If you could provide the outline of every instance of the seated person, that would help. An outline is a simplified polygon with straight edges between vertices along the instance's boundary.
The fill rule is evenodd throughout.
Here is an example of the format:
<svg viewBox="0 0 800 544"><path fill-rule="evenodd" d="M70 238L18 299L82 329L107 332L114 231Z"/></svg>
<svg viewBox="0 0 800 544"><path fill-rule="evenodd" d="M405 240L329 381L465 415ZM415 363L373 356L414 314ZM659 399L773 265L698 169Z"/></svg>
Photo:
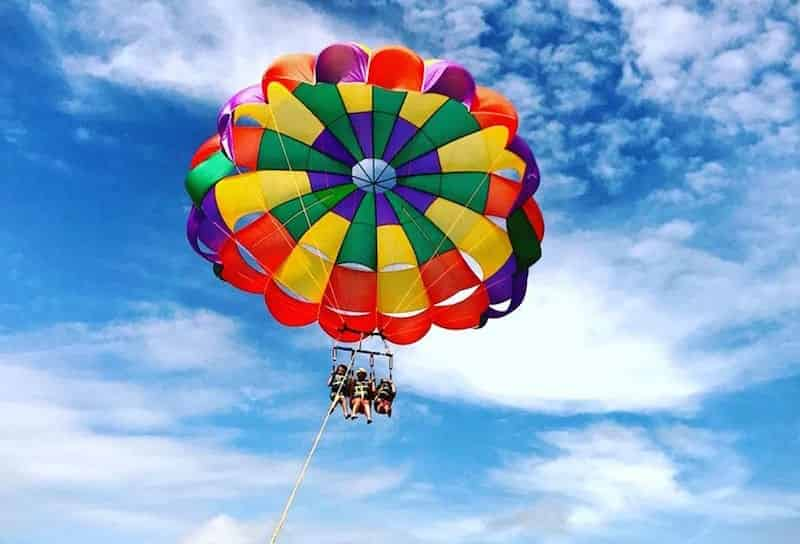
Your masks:
<svg viewBox="0 0 800 544"><path fill-rule="evenodd" d="M351 390L351 418L355 419L358 413L364 413L367 419L368 424L372 424L371 411L371 401L374 396L374 384L372 378L368 378L367 371L363 368L359 368L356 373L355 379L353 380Z"/></svg>
<svg viewBox="0 0 800 544"><path fill-rule="evenodd" d="M391 418L392 410L392 403L396 395L396 388L392 380L382 378L379 383L376 390L375 405L375 410L377 413L386 415Z"/></svg>
<svg viewBox="0 0 800 544"><path fill-rule="evenodd" d="M347 370L347 366L343 364L339 364L336 369L332 371L327 384L330 388L330 399L333 403L330 409L331 414L337 405L341 406L345 419L350 419L351 417L346 397L349 389L348 385Z"/></svg>

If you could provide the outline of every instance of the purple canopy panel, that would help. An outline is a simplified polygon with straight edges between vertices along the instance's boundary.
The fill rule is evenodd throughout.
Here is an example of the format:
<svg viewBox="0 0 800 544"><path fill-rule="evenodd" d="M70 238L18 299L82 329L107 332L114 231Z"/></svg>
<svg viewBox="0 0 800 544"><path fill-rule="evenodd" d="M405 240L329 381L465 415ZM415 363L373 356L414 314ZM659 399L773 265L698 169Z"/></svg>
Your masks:
<svg viewBox="0 0 800 544"><path fill-rule="evenodd" d="M199 235L202 242L211 249L217 250L221 247L225 240L231 237L232 233L225 223L219 211L216 198L216 186L213 186L204 197L201 203L201 208L205 218L205 222L201 223Z"/></svg>
<svg viewBox="0 0 800 544"><path fill-rule="evenodd" d="M524 299L526 293L528 280L528 269L525 268L512 276L511 298L507 310L497 310L493 308L489 307L483 315L487 318L499 318L509 314L519 307Z"/></svg>
<svg viewBox="0 0 800 544"><path fill-rule="evenodd" d="M341 44L334 44L326 48L317 56L315 70L317 82L331 83L348 82L366 82L369 54L355 43L343 43Z"/></svg>
<svg viewBox="0 0 800 544"><path fill-rule="evenodd" d="M535 193L538 188L540 181L540 173L536 161L532 152L525 141L517 135L509 144L508 149L519 156L525 162L525 171L521 180L522 186L519 194L512 208L516 209Z"/></svg>
<svg viewBox="0 0 800 544"><path fill-rule="evenodd" d="M419 130L416 126L402 118L397 117L394 127L382 157L386 162L390 162L399 151L412 137Z"/></svg>
<svg viewBox="0 0 800 544"><path fill-rule="evenodd" d="M369 158L373 157L372 128L372 116L371 112L360 112L349 115L351 123L353 127L360 146L365 157Z"/></svg>
<svg viewBox="0 0 800 544"><path fill-rule="evenodd" d="M366 193L358 190L351 193L333 207L332 211L347 220L352 221L360 205L362 200Z"/></svg>
<svg viewBox="0 0 800 544"><path fill-rule="evenodd" d="M246 88L233 95L223 106L218 115L217 124L217 128L221 144L223 151L232 162L236 163L233 142L233 124L232 119L234 109L242 104L249 103L263 103L265 100L260 83Z"/></svg>
<svg viewBox="0 0 800 544"><path fill-rule="evenodd" d="M199 209L193 205L187 223L187 237L194 250L209 261L219 263L219 257L218 252L225 240L232 236L219 213L216 203L214 187L206 194ZM204 251L200 246L198 241L210 249L212 253Z"/></svg>
<svg viewBox="0 0 800 544"><path fill-rule="evenodd" d="M444 95L463 103L467 108L471 107L476 94L476 84L470 73L464 67L449 61L437 61L426 66L425 71L422 91Z"/></svg>
<svg viewBox="0 0 800 544"><path fill-rule="evenodd" d="M393 209L386 196L382 193L375 193L376 203L377 226L392 224L399 224L399 221Z"/></svg>
<svg viewBox="0 0 800 544"><path fill-rule="evenodd" d="M223 237L226 238L230 235L230 231L227 227L220 213L217 205L216 192L216 185L211 187L204 197L201 203L201 207L204 214L208 220L216 224L220 225L221 232Z"/></svg>
<svg viewBox="0 0 800 544"><path fill-rule="evenodd" d="M437 150L433 150L403 165L396 169L396 175L399 177L421 175L421 174L442 173Z"/></svg>
<svg viewBox="0 0 800 544"><path fill-rule="evenodd" d="M356 162L343 145L337 140L327 128L322 131L313 144L313 148L351 167Z"/></svg>
<svg viewBox="0 0 800 544"><path fill-rule="evenodd" d="M512 296L512 279L513 275L516 270L516 258L513 254L500 269L484 282L489 296L490 304L498 304L504 301L509 300Z"/></svg>
<svg viewBox="0 0 800 544"><path fill-rule="evenodd" d="M345 184L351 182L351 177L346 175L322 172L308 172L309 179L312 192L328 188Z"/></svg>
<svg viewBox="0 0 800 544"><path fill-rule="evenodd" d="M400 186L396 186L392 191L398 196L399 196L419 211L424 214L426 211L437 197L434 195L408 187Z"/></svg>
<svg viewBox="0 0 800 544"><path fill-rule="evenodd" d="M186 235L191 247L200 255L207 260L213 263L220 263L218 254L215 250L213 253L204 251L200 246L198 242L201 225L208 221L200 210L193 205L187 220Z"/></svg>

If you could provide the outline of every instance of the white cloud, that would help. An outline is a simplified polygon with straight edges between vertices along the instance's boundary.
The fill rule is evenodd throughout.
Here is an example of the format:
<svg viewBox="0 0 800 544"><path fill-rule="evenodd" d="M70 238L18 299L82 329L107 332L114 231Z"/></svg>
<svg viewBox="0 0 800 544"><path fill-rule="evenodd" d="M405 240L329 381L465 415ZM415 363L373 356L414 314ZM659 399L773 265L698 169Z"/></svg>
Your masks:
<svg viewBox="0 0 800 544"><path fill-rule="evenodd" d="M625 181L634 171L637 165L636 155L626 149L632 146L641 146L653 141L658 137L662 124L659 119L646 117L637 120L625 119L616 119L597 124L586 124L583 128L592 139L591 147L595 154L594 159L590 167L592 174L604 181L609 192L616 193L622 189Z"/></svg>
<svg viewBox="0 0 800 544"><path fill-rule="evenodd" d="M756 38L752 45L753 53L759 60L763 66L770 66L774 64L784 63L795 43L794 32L793 28L787 24L782 22L768 21L765 24L765 31Z"/></svg>
<svg viewBox="0 0 800 544"><path fill-rule="evenodd" d="M59 508L66 518L85 520L92 516L95 525L116 525L118 521L109 516L108 512L126 512L126 516L141 520L149 518L167 520L176 526L184 525L192 517L186 510L192 505L259 492L272 488L285 489L290 483L298 462L238 453L232 448L196 437L174 437L167 435L102 430L108 423L107 417L94 417L73 406L62 406L39 401L4 401L1 408L8 419L0 426L0 465L0 475L4 483L3 495L29 498L3 515L34 520L49 508ZM105 407L112 412L126 411L121 401L108 401ZM31 392L27 383L11 382L22 392ZM169 510L159 510L157 504L171 504ZM156 527L141 527L145 532ZM108 495L117 497L109 503Z"/></svg>
<svg viewBox="0 0 800 544"><path fill-rule="evenodd" d="M379 526L373 527L376 511L361 509L359 529L368 534L383 530L386 542L438 543L521 542L584 542L586 538L614 536L615 542L641 541L641 532L651 530L653 521L669 523L673 537L696 537L691 520L700 520L703 524L752 529L774 521L797 519L800 514L800 494L755 486L746 462L736 451L737 436L685 425L668 425L649 430L635 426L627 427L608 421L581 427L536 433L532 448L523 442L498 465L477 476L474 485L488 485L494 499L465 509L446 500L426 504L426 508L391 516L381 515ZM271 524L237 520L223 515L211 519L182 540L180 544L204 544L221 541L250 544L268 534ZM323 527L303 519L287 526L282 536L288 542L345 543L352 534L342 522L334 519Z"/></svg>
<svg viewBox="0 0 800 544"><path fill-rule="evenodd" d="M732 129L763 133L770 123L781 123L796 116L795 93L781 72L795 44L792 26L769 18L770 2L717 3L707 10L688 4L681 5L660 0L645 2L617 0L628 37L627 56L644 78L634 78L632 72L627 72L626 83L640 88L644 96L676 111L708 115ZM767 70L774 72L762 77L761 73Z"/></svg>
<svg viewBox="0 0 800 544"><path fill-rule="evenodd" d="M602 424L582 430L558 431L540 434L540 439L562 452L552 458L533 456L516 459L503 468L492 472L493 479L503 486L517 493L541 493L551 495L565 495L576 502L565 521L576 530L608 524L611 520L649 509L670 509L684 507L689 504L690 496L677 482L678 468L670 458L650 441L642 431L609 424Z"/></svg>
<svg viewBox="0 0 800 544"><path fill-rule="evenodd" d="M362 535L380 535L379 540L386 544L423 544L430 541L421 541L408 534L395 520L397 513L389 514L384 510L378 513L360 507L351 514L343 517L347 519L332 519L326 523L320 522L319 516L297 519L296 513L281 531L279 542L290 544L300 544L311 542L322 544L340 544L352 542L354 538L371 539ZM179 544L260 544L267 541L271 535L274 527L274 523L255 520L241 520L225 515L219 515L212 518L179 540Z"/></svg>
<svg viewBox="0 0 800 544"><path fill-rule="evenodd" d="M180 540L180 544L218 544L223 542L227 544L253 544L266 540L269 535L267 531L267 524L259 522L242 522L225 515L220 515L209 520Z"/></svg>
<svg viewBox="0 0 800 544"><path fill-rule="evenodd" d="M688 172L686 176L687 182L690 188L698 193L705 193L723 188L731 183L730 175L725 170L723 166L717 162L710 162L702 165L699 169Z"/></svg>
<svg viewBox="0 0 800 544"><path fill-rule="evenodd" d="M544 203L549 201L574 198L583 195L588 189L588 181L577 177L556 173L550 175L546 178L547 188L547 193L541 196L540 201ZM545 164L540 163L540 167L544 168Z"/></svg>
<svg viewBox="0 0 800 544"><path fill-rule="evenodd" d="M57 24L56 18L53 12L49 9L47 5L38 1L34 0L29 3L28 8L30 16L35 22L50 30L54 29Z"/></svg>
<svg viewBox="0 0 800 544"><path fill-rule="evenodd" d="M21 334L0 339L0 347L22 345L25 349L13 351L17 358L45 357L51 350L63 360L93 359L102 355L111 355L140 367L172 371L202 368L228 371L250 365L258 360L260 356L240 341L242 332L239 323L232 319L207 310L188 310L177 308L165 311L154 307L130 321L117 321L97 326L81 323L70 323L55 325L44 333L37 331L32 335L38 339L38 343L32 343L29 335Z"/></svg>
<svg viewBox="0 0 800 544"><path fill-rule="evenodd" d="M526 301L513 315L491 322L483 329L466 333L434 330L397 365L401 380L424 394L466 399L539 411L680 410L695 407L697 401L713 393L745 386L753 380L797 371L798 345L790 340L797 326L784 315L798 308L798 263L791 249L800 235L789 211L795 199L779 192L790 177L777 177L772 173L760 171L755 179L748 178L747 205L721 223L707 224L674 219L625 236L613 231L561 233L550 231L543 245L544 258L533 267ZM715 348L714 339L756 320L775 320L779 330L773 335L755 335L737 349ZM722 230L752 249L744 258L726 259L696 247L694 243L718 235ZM756 180L773 180L774 190L766 194Z"/></svg>
<svg viewBox="0 0 800 544"><path fill-rule="evenodd" d="M83 2L59 14L60 26L51 33L65 72L73 81L88 77L141 88L174 91L197 98L217 101L226 98L243 87L257 83L266 67L278 56L292 52L317 52L331 43L354 40L377 46L396 41L389 27L361 26L326 14L297 1L268 4L250 0L223 3L196 2L188 10L177 4L159 0L143 3L129 0ZM73 49L67 37L73 31L99 53Z"/></svg>
<svg viewBox="0 0 800 544"><path fill-rule="evenodd" d="M559 24L559 19L552 11L549 4L543 0L516 0L512 5L506 6L501 15L503 23L507 27L527 26L532 27L540 31L549 28L553 27Z"/></svg>
<svg viewBox="0 0 800 544"><path fill-rule="evenodd" d="M677 322L650 289L657 289L656 284L643 289L649 271L662 266L647 262L659 254L657 250L646 250L640 241L584 233L566 237L551 235L544 248L546 257L534 267L526 301L517 312L469 334L435 330L397 366L403 382L426 394L464 397L479 401L545 411L582 411L670 409L690 405L709 386L682 361L676 346L692 322ZM673 242L655 239L658 244L670 246Z"/></svg>
<svg viewBox="0 0 800 544"><path fill-rule="evenodd" d="M262 405L265 398L282 393L292 383L267 380L271 387L255 396L253 390L266 375L250 368L244 377L232 366L226 366L224 376L201 365L189 364L187 343L211 358L237 356L244 365L255 360L236 322L213 312L141 305L130 322L57 325L47 329L0 337L0 456L0 501L14 506L0 514L0 520L10 519L24 529L54 515L67 525L78 523L158 536L183 534L211 507L231 500L244 501L255 496L268 496L267 506L275 505L294 481L301 460L295 458L238 449L239 429L214 423L212 418ZM385 468L368 459L360 470L318 467L310 474L306 485L324 501L339 500L345 492L354 500L362 500L402 484L408 478L409 467Z"/></svg>
<svg viewBox="0 0 800 544"><path fill-rule="evenodd" d="M556 448L555 454L525 454L510 458L503 467L491 471L490 475L497 484L532 501L556 502L561 508L562 530L568 533L596 532L619 523L634 523L650 515L699 516L729 524L746 524L775 519L791 519L800 516L800 495L753 487L742 460L733 449L734 438L707 430L683 426L661 428L654 434L637 427L626 427L609 423L600 423L583 428L539 433L537 437L547 448ZM514 528L515 523L511 519L506 529Z"/></svg>
<svg viewBox="0 0 800 544"><path fill-rule="evenodd" d="M608 17L600 5L596 0L566 0L567 7L571 15L579 19L583 19L594 22L604 22Z"/></svg>
<svg viewBox="0 0 800 544"><path fill-rule="evenodd" d="M5 125L2 130L3 136L6 142L10 144L17 144L29 134L27 128L18 123L10 122Z"/></svg>
<svg viewBox="0 0 800 544"><path fill-rule="evenodd" d="M141 385L91 377L69 377L67 369L62 373L23 366L13 362L13 357L3 356L0 360L0 392L9 412L20 411L19 418L6 422L13 431L18 424L24 427L48 422L46 418L37 419L37 415L43 412L51 413L52 418L57 419L63 416L68 420L111 429L121 429L131 431L157 431L176 426L183 418L198 416L229 409L237 403L237 396L233 392L200 386L172 385L168 387L155 384L145 387ZM54 351L45 356L54 366L62 361L58 360L58 354ZM73 366L73 372L77 367L85 371L85 366Z"/></svg>
<svg viewBox="0 0 800 544"><path fill-rule="evenodd" d="M791 120L796 117L797 113L794 94L790 80L781 74L775 73L769 73L764 76L760 83L745 90L711 98L708 105L710 113L723 122L735 125L744 125L757 128L764 123L783 123Z"/></svg>
<svg viewBox="0 0 800 544"><path fill-rule="evenodd" d="M711 71L709 82L712 85L727 88L740 88L748 86L751 78L755 69L755 59L742 49L733 49L722 52L712 60L709 67Z"/></svg>
<svg viewBox="0 0 800 544"><path fill-rule="evenodd" d="M508 73L499 80L496 85L497 90L501 92L515 104L523 123L529 130L533 128L531 123L526 123L526 118L539 114L542 109L542 102L544 95L543 90L539 88L531 78L522 76L516 73Z"/></svg>
<svg viewBox="0 0 800 544"><path fill-rule="evenodd" d="M683 425L674 425L656 429L656 434L658 441L666 446L674 455L686 458L712 461L721 453L731 447L735 441L735 436L722 433L716 433L709 430ZM736 480L740 479L741 469L736 469L737 476Z"/></svg>
<svg viewBox="0 0 800 544"><path fill-rule="evenodd" d="M507 46L509 52L514 53L528 49L531 45L530 40L526 37L519 31L515 31L511 37L508 41Z"/></svg>

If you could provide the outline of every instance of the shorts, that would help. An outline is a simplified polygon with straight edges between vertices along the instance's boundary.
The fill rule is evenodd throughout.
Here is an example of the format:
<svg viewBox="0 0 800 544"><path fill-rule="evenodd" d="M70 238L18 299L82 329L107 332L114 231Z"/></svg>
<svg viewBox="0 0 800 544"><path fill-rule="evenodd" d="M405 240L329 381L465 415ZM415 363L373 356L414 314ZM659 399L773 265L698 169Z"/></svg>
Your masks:
<svg viewBox="0 0 800 544"><path fill-rule="evenodd" d="M392 403L389 399L377 399L375 402L375 408L378 413L387 413L391 411Z"/></svg>

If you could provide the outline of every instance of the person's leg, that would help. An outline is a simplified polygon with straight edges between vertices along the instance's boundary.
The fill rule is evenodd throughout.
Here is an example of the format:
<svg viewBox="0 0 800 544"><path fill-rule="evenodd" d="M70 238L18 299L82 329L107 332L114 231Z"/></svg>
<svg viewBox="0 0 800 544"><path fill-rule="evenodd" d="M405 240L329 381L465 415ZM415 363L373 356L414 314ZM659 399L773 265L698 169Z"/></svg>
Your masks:
<svg viewBox="0 0 800 544"><path fill-rule="evenodd" d="M349 419L349 416L346 403L344 398L342 395L338 395L337 398L337 403L341 408L343 415L344 419Z"/></svg>
<svg viewBox="0 0 800 544"><path fill-rule="evenodd" d="M363 403L363 407L365 415L367 419L368 424L372 423L371 411L371 407L369 402L365 400Z"/></svg>

